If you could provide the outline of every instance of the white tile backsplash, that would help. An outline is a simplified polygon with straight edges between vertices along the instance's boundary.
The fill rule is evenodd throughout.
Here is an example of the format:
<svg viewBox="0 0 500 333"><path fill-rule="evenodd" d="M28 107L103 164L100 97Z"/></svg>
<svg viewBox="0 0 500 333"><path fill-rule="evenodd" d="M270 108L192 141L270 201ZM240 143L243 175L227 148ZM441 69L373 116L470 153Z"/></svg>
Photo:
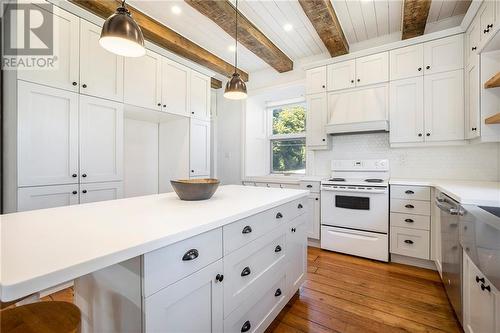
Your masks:
<svg viewBox="0 0 500 333"><path fill-rule="evenodd" d="M330 160L335 159L377 159L381 158L390 159L391 177L400 178L427 178L450 179L496 181L500 179L500 145L496 143L472 144L456 146L389 148L389 133L373 133L369 134L357 134L336 136L332 137L332 149L328 151L315 151L314 156L314 175L330 175Z"/></svg>

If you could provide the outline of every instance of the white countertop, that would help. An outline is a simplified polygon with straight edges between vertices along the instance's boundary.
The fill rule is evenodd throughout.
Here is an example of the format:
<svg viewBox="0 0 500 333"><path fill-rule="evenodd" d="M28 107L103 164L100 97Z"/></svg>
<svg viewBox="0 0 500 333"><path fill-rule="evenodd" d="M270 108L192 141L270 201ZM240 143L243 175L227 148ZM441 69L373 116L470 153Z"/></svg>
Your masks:
<svg viewBox="0 0 500 333"><path fill-rule="evenodd" d="M474 181L446 180L420 179L403 179L391 178L389 184L394 185L432 186L464 205L468 204L473 205L489 206L500 207L500 182Z"/></svg>
<svg viewBox="0 0 500 333"><path fill-rule="evenodd" d="M13 300L73 279L86 274L188 238L307 195L309 191L228 185L220 187L211 200L201 201L182 201L173 193L132 198L9 214L0 216L0 300L5 301Z"/></svg>

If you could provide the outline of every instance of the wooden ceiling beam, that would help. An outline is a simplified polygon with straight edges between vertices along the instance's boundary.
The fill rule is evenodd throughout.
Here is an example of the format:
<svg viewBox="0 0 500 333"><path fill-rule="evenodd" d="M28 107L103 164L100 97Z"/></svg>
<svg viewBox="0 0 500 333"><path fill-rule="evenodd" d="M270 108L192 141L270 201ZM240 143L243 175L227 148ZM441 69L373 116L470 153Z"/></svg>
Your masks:
<svg viewBox="0 0 500 333"><path fill-rule="evenodd" d="M211 88L214 89L218 89L222 88L222 81L221 81L217 79L212 77L211 80Z"/></svg>
<svg viewBox="0 0 500 333"><path fill-rule="evenodd" d="M293 69L293 61L270 40L253 24L242 14L238 10L238 42L240 43L280 73L286 72ZM235 8L229 0L185 0L185 2L215 23L231 36L235 38L236 23Z"/></svg>
<svg viewBox="0 0 500 333"><path fill-rule="evenodd" d="M332 57L343 55L349 53L349 45L342 29L330 0L298 0L302 8L317 32Z"/></svg>
<svg viewBox="0 0 500 333"><path fill-rule="evenodd" d="M178 55L201 65L227 77L231 77L234 70L234 65L227 62L198 45L176 32L131 6L127 5L134 19L141 28L145 39ZM94 14L103 18L107 18L114 13L116 8L120 5L120 1L114 0L109 0L105 1L99 0L69 0L72 2ZM242 70L238 69L242 79L248 82L248 74Z"/></svg>
<svg viewBox="0 0 500 333"><path fill-rule="evenodd" d="M431 0L404 0L403 18L402 37L403 40L423 35L425 30L427 19L431 5Z"/></svg>

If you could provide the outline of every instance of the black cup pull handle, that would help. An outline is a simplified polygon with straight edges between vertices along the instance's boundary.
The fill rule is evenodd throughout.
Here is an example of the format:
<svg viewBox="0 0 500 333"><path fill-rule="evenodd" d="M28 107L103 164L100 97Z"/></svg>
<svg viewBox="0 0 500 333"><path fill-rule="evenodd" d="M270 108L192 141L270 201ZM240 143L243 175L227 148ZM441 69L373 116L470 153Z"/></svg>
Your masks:
<svg viewBox="0 0 500 333"><path fill-rule="evenodd" d="M413 209L415 207L413 205L409 204L405 205L405 207L409 209Z"/></svg>
<svg viewBox="0 0 500 333"><path fill-rule="evenodd" d="M407 218L409 219L405 219L405 222L409 223L413 223L414 221L415 220L411 219Z"/></svg>
<svg viewBox="0 0 500 333"><path fill-rule="evenodd" d="M277 253L282 251L282 249L280 245L278 245L274 248L276 249L273 251Z"/></svg>
<svg viewBox="0 0 500 333"><path fill-rule="evenodd" d="M283 216L281 212L278 212L276 215L276 219L280 219L284 217Z"/></svg>
<svg viewBox="0 0 500 333"><path fill-rule="evenodd" d="M245 226L242 231L243 234L247 234L252 232L252 228L249 226Z"/></svg>
<svg viewBox="0 0 500 333"><path fill-rule="evenodd" d="M248 266L246 267L242 270L241 275L242 277L250 275L251 271L249 267Z"/></svg>
<svg viewBox="0 0 500 333"><path fill-rule="evenodd" d="M489 285L487 286L486 286L483 284L481 284L481 288L483 291L486 290L489 292L491 292L491 289Z"/></svg>
<svg viewBox="0 0 500 333"><path fill-rule="evenodd" d="M476 281L477 283L482 282L480 283L485 283L485 281L484 277L482 278L478 278L480 277L476 276Z"/></svg>
<svg viewBox="0 0 500 333"><path fill-rule="evenodd" d="M415 243L411 240L405 240L404 242L407 244L412 244Z"/></svg>
<svg viewBox="0 0 500 333"><path fill-rule="evenodd" d="M405 193L411 195L409 194L414 194L414 191L410 190L406 190Z"/></svg>
<svg viewBox="0 0 500 333"><path fill-rule="evenodd" d="M199 253L197 249L190 249L190 250L186 252L182 258L183 261L190 261L196 259L199 255Z"/></svg>
<svg viewBox="0 0 500 333"><path fill-rule="evenodd" d="M241 329L241 331L242 333L247 332L249 331L251 327L251 323L247 320L247 322L246 320Z"/></svg>
<svg viewBox="0 0 500 333"><path fill-rule="evenodd" d="M281 296L282 294L282 292L280 288L278 288L275 292L275 297Z"/></svg>
<svg viewBox="0 0 500 333"><path fill-rule="evenodd" d="M314 187L310 184L309 184L305 187L310 188Z"/></svg>
<svg viewBox="0 0 500 333"><path fill-rule="evenodd" d="M302 209L303 207L303 206L300 202L297 207L298 209Z"/></svg>

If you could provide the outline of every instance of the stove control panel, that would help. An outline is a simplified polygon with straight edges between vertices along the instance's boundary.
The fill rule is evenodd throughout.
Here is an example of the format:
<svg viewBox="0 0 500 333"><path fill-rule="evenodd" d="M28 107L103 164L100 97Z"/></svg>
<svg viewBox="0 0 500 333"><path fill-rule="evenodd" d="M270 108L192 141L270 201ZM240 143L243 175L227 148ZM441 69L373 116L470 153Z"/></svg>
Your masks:
<svg viewBox="0 0 500 333"><path fill-rule="evenodd" d="M331 160L331 170L334 171L389 171L389 161L386 159L371 159L369 160Z"/></svg>

